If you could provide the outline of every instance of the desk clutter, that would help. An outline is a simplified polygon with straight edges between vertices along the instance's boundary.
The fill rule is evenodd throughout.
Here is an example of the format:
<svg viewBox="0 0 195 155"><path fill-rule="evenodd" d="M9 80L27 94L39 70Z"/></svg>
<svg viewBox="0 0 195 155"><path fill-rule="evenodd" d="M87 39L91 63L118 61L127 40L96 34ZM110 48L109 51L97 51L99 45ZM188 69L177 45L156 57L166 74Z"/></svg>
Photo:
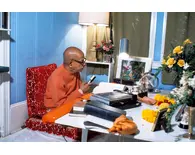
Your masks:
<svg viewBox="0 0 195 155"><path fill-rule="evenodd" d="M137 95L118 90L115 90L112 92L98 93L91 96L90 99L91 101L95 101L103 103L106 105L117 108L125 110L126 109L128 109L140 106L142 104L138 102L137 101Z"/></svg>
<svg viewBox="0 0 195 155"><path fill-rule="evenodd" d="M137 127L135 123L126 117L126 113L125 109L128 109L140 106L142 104L138 102L137 101L137 95L133 94L130 94L120 90L116 90L111 92L98 93L91 95L90 100L85 100L77 103L73 106L73 110L69 113L69 116L72 116L85 117L85 120L84 125L87 127L93 126L96 127L105 128L110 132L117 132L120 134L132 134L136 133L137 129ZM112 125L108 124L109 125L103 124L102 123L104 119L106 123L111 122ZM97 121L100 120L102 121Z"/></svg>
<svg viewBox="0 0 195 155"><path fill-rule="evenodd" d="M112 122L113 126L105 127L111 131L116 132L125 130L126 127L122 126L126 124L128 127L132 126L127 123L131 123L128 118L123 120L118 127L118 123L113 123L116 121L122 116L126 116L126 109L135 108L141 106L140 102L151 105L151 109L143 109L141 113L142 119L148 122L153 124L153 127L151 128L152 132L164 129L167 133L166 127L166 123L165 119L166 112L170 105L174 104L175 101L163 95L157 94L151 98L146 96L148 96L146 91L140 89L138 85L132 86L127 86L119 84L102 83L96 88L94 88L93 93L90 97L89 100L85 100L80 108L80 112L75 112L79 110L79 108L74 106L73 107L74 114L69 115L81 116L86 117L86 120L89 127L90 122L87 118L88 116L92 116L98 119L103 119L103 120ZM101 125L97 122L94 122L95 119L91 119L91 124ZM152 100L152 104L147 103L148 99ZM132 133L129 131L125 133ZM105 126L102 123L101 126ZM139 99L143 99L143 101Z"/></svg>
<svg viewBox="0 0 195 155"><path fill-rule="evenodd" d="M84 105L84 113L100 118L102 120L102 119L114 122L112 126L113 127L108 127L108 125L104 123L103 124L101 120L99 124L98 121L96 121L100 119L94 119L90 121L91 120L87 119L86 120L84 123L85 127L87 124L88 126L90 125L103 128L107 128L109 132L118 133L124 135L134 134L138 132L137 126L134 122L126 117L126 111L108 105L100 102L98 101L90 101Z"/></svg>

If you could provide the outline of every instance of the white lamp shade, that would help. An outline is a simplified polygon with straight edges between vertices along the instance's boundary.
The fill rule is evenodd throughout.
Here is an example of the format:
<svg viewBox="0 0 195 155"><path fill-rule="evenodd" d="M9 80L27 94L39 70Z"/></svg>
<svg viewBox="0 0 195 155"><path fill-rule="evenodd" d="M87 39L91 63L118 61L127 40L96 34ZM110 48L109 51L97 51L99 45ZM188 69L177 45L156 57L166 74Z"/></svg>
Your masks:
<svg viewBox="0 0 195 155"><path fill-rule="evenodd" d="M100 26L101 25L108 26L109 22L109 12L80 12L79 15L79 24L84 25L91 25L96 24Z"/></svg>

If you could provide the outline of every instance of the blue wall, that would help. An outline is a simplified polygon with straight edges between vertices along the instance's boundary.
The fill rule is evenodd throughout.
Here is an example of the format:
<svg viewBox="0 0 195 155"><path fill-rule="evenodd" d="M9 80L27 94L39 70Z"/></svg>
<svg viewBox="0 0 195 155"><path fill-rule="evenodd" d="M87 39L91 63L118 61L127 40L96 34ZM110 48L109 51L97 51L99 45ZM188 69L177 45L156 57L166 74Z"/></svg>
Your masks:
<svg viewBox="0 0 195 155"><path fill-rule="evenodd" d="M64 50L69 46L76 46L80 48L82 47L82 32L81 26L77 24L78 18L78 13L35 13L37 12L30 13L26 13L11 13L11 36L12 40L11 45L11 76L12 80L11 85L11 104L25 100L26 100L26 74L25 76L26 68L29 67L43 65L51 63L55 63L58 65L62 63L62 55Z"/></svg>
<svg viewBox="0 0 195 155"><path fill-rule="evenodd" d="M160 61L161 49L162 43L161 45L162 41L163 26L163 22L164 14L163 12L158 12L157 15L157 20L156 31L155 46L154 57L154 61ZM160 82L159 87L159 89L163 89L170 90L176 87L173 85L166 85L162 84L162 77L161 72L158 76ZM152 72L155 73L156 71L157 70L153 69Z"/></svg>

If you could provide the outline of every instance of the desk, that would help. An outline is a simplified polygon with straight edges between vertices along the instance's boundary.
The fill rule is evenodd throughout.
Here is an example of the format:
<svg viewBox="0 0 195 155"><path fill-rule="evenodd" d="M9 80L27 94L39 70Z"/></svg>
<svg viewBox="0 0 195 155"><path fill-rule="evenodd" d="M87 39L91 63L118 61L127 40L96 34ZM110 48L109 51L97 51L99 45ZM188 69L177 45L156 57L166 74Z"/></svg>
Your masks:
<svg viewBox="0 0 195 155"><path fill-rule="evenodd" d="M153 124L143 120L141 115L143 110L146 109L154 109L157 107L155 106L149 105L142 103L143 104L139 107L134 108L125 110L127 113L127 117L131 117L133 120L137 125L139 131L140 132L135 135L128 135L127 137L134 139L145 141L153 141L160 142L164 141L169 142L182 141L182 142L186 141L187 142L191 141L195 142L195 140L191 140L183 138L182 137L183 134L187 133L187 130L182 129L178 127L179 122L175 122L175 116L177 112L176 110L175 114L172 118L172 124L174 125L173 130L175 131L168 133L167 134L164 130L153 132L151 131ZM96 128L87 128L84 124L84 123L86 119L85 117L72 117L67 114L60 118L55 121L55 123L80 128L82 129L82 141L87 141L88 130L90 130L102 133L111 134L106 129L100 128L94 127ZM104 83L100 83L98 87L96 87L93 91L93 93L108 92L115 90L113 89L123 90L124 85L107 83L102 82ZM113 123L113 122L108 121L106 120L102 120L104 124L107 124L107 127L111 127ZM149 93L148 95L149 97L154 98L155 94L153 93ZM166 91L162 91L161 94L168 94L168 92ZM118 135L120 134L116 134L114 135Z"/></svg>
<svg viewBox="0 0 195 155"><path fill-rule="evenodd" d="M133 121L137 124L139 132L139 133L133 136L134 135L128 135L127 137L139 140L149 141L160 142L166 141L167 142L177 142L175 141L184 142L195 142L195 140L191 140L183 138L182 137L183 134L187 133L187 130L182 129L178 127L178 122L175 122L174 119L175 118L173 115L172 124L175 126L173 127L174 131L166 134L164 130L153 132L151 132L151 131L153 124L148 122L147 122L141 118L141 114L142 110L147 109L145 108L155 109L156 107L148 105L147 105L143 103L142 106L139 107L126 110L127 112L127 117L129 116L133 118ZM89 130L90 130L102 133L111 134L106 129L100 128L94 127L96 128L88 128L83 124L85 120L85 117L74 117L70 116L67 114L60 118L55 121L55 123L66 125L74 127L81 128L82 130L82 142L86 142L87 140L88 129ZM112 124L110 125L111 122L106 120L108 124L108 126L112 126ZM119 134L114 134L117 135Z"/></svg>

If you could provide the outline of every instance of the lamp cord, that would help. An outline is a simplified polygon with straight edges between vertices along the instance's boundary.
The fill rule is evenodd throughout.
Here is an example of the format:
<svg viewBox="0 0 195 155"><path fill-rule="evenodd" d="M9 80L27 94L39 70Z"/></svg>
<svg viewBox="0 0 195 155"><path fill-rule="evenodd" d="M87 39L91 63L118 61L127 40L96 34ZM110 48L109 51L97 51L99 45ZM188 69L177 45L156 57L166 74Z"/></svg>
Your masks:
<svg viewBox="0 0 195 155"><path fill-rule="evenodd" d="M65 137L64 135L63 137L66 143L67 142L68 142L66 138Z"/></svg>

